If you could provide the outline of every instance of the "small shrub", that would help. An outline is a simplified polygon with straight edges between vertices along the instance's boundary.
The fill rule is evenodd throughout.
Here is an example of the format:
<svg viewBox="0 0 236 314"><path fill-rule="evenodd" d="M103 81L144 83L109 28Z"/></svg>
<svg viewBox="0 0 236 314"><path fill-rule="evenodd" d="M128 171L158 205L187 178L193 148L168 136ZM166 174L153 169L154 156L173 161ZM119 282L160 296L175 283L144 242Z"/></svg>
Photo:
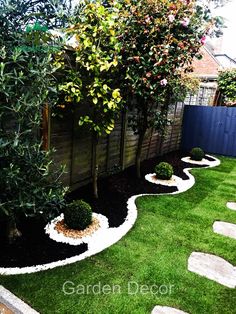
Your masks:
<svg viewBox="0 0 236 314"><path fill-rule="evenodd" d="M173 173L173 168L169 163L165 162L162 162L157 165L156 165L155 169L156 175L158 179L167 180L168 180L172 177Z"/></svg>
<svg viewBox="0 0 236 314"><path fill-rule="evenodd" d="M192 149L190 153L191 159L197 161L201 161L203 158L205 154L203 150L201 148L197 147L196 147Z"/></svg>
<svg viewBox="0 0 236 314"><path fill-rule="evenodd" d="M67 205L64 211L64 221L67 226L71 229L79 230L83 230L91 224L92 220L92 210L90 205L84 201L82 200L77 200Z"/></svg>

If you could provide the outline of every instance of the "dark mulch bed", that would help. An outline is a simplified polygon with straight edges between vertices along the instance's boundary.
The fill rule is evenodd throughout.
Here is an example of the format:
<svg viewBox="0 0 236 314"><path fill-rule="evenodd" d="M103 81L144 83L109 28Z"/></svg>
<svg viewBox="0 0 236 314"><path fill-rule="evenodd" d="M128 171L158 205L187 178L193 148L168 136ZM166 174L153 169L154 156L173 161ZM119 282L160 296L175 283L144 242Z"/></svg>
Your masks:
<svg viewBox="0 0 236 314"><path fill-rule="evenodd" d="M78 255L79 255L87 250L87 244L83 244L76 246L72 246L67 244L59 243L50 239L44 232L45 223L41 221L35 221L31 219L22 223L19 227L23 235L22 237L17 239L13 244L9 245L6 243L1 243L0 267L21 267L38 265L53 262Z"/></svg>
<svg viewBox="0 0 236 314"><path fill-rule="evenodd" d="M169 193L177 191L177 187L171 187L153 184L144 179L145 174L153 173L155 165L162 161L170 162L174 169L174 174L185 180L189 178L187 176L183 171L184 168L194 168L205 167L187 163L181 161L181 158L187 155L178 151L144 161L141 166L142 172L142 178L138 179L135 175L135 167L131 166L124 171L120 173L109 176L108 178L100 179L98 183L99 191L99 199L97 200L93 199L92 194L92 186L89 184L71 193L68 197L69 200L78 199L83 199L91 204L93 211L103 214L108 218L110 227L117 227L123 223L127 215L127 210L126 203L129 197L139 194L150 194Z"/></svg>
<svg viewBox="0 0 236 314"><path fill-rule="evenodd" d="M170 193L178 190L176 188L152 184L144 179L144 175L148 173L152 173L155 165L161 161L166 161L172 164L174 169L174 174L184 179L189 178L183 173L183 169L189 167L194 168L199 166L182 162L180 159L187 155L180 152L173 152L165 155L142 162L142 179L137 179L135 175L135 167L130 167L121 173L115 174L99 180L98 184L99 188L99 199L95 200L92 196L92 189L91 184L80 188L67 196L68 200L77 199L83 199L91 204L94 212L103 214L108 218L110 227L117 227L123 223L127 215L127 210L126 203L129 197L138 194L145 194ZM87 250L87 244L72 246L66 244L58 243L50 239L44 232L45 223L37 221L28 221L23 222L19 229L23 232L23 236L17 240L14 244L10 245L1 242L0 267L22 267L48 263L60 260L81 254ZM3 239L3 229L0 225L0 239Z"/></svg>
<svg viewBox="0 0 236 314"><path fill-rule="evenodd" d="M210 161L214 161L215 159L213 157L205 156L204 158Z"/></svg>

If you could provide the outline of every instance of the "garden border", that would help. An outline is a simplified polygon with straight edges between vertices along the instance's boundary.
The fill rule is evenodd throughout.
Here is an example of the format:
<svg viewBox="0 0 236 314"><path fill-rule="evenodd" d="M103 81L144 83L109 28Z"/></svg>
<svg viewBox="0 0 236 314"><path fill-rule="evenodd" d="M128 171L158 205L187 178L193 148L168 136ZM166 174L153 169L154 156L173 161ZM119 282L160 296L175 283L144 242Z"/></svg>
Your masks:
<svg viewBox="0 0 236 314"><path fill-rule="evenodd" d="M178 194L188 190L194 185L195 181L194 177L189 171L193 168L186 168L182 171L190 178L184 181L189 181L190 184L186 185L180 190L171 193L149 194L141 194L135 195L129 198L127 202L127 210L128 208L127 216L124 223L117 228L113 228L105 229L104 232L100 232L93 242L88 243L88 250L82 254L54 262L40 265L25 267L12 267L8 268L4 267L0 267L0 275L10 275L32 273L55 268L56 267L62 266L74 263L83 260L88 257L92 256L104 250L119 241L133 226L137 218L137 208L135 202L138 197L145 196L150 196L169 195ZM207 156L212 158L215 160L211 161L207 160L207 165L203 169L214 167L220 165L220 160L212 156L208 155ZM200 168L194 168L197 169L202 169Z"/></svg>

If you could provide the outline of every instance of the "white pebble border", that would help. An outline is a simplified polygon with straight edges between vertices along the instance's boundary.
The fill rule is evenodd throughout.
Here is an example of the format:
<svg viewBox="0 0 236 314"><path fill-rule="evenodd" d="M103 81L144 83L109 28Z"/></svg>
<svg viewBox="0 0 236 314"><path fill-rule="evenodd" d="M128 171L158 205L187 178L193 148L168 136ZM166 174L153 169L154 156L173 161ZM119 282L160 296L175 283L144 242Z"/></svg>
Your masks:
<svg viewBox="0 0 236 314"><path fill-rule="evenodd" d="M219 165L220 163L220 161L216 158L214 158L216 160L212 161L208 160L204 158L200 161L196 161L191 159L191 157L183 157L181 160L187 163L199 165L205 165L209 167L215 167ZM213 156L208 155L205 156L213 158L212 157Z"/></svg>
<svg viewBox="0 0 236 314"><path fill-rule="evenodd" d="M192 168L187 168L182 171L188 176L188 179L187 180L183 180L183 179L177 176L173 175L172 177L170 180L163 180L157 179L152 175L156 175L154 174L149 174L145 176L145 179L150 182L155 184L159 184L169 186L173 186L177 187L178 191L177 192L169 193L167 194L174 194L186 191L192 187L195 183L195 181L194 176L188 171ZM174 179L174 183L172 179L172 178Z"/></svg>
<svg viewBox="0 0 236 314"><path fill-rule="evenodd" d="M81 237L82 238L75 238L67 236L65 236L62 232L58 232L55 228L56 224L60 221L64 219L64 214L62 214L54 219L49 223L46 225L45 229L45 233L48 234L51 239L57 241L55 242L59 242L66 243L72 245L78 245L84 243L89 243L90 241L94 241L94 237L97 236L99 232L104 232L104 229L108 229L109 227L108 218L103 215L95 213L94 214L93 212L92 217L97 219L99 222L99 228L89 235Z"/></svg>
<svg viewBox="0 0 236 314"><path fill-rule="evenodd" d="M145 175L145 179L150 182L156 184L158 184L166 186L177 186L182 179L177 176L173 175L172 176L169 180L165 180L159 179L157 178L155 173L153 173Z"/></svg>
<svg viewBox="0 0 236 314"><path fill-rule="evenodd" d="M0 275L10 275L32 273L55 268L55 267L62 266L74 263L96 254L104 250L115 243L119 241L133 226L137 218L137 209L135 201L138 197L145 196L152 196L161 195L176 194L181 193L187 190L193 186L195 182L194 177L188 171L192 168L187 168L183 170L189 178L188 180L181 180L184 181L181 187L178 191L172 193L150 194L143 194L135 195L129 198L127 202L127 210L128 208L127 216L123 224L116 228L103 229L103 232L99 232L93 240L88 242L88 250L82 254L62 260L45 264L33 266L19 268L19 267L10 268L0 267ZM214 161L208 161L207 167L214 167L220 164L220 161L214 157Z"/></svg>

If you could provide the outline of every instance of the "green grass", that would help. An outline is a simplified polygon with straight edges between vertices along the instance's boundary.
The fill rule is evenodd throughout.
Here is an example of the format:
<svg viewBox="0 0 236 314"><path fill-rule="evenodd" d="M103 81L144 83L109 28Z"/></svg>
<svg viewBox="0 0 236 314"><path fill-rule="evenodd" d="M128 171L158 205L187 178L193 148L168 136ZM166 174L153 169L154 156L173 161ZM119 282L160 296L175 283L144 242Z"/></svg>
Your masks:
<svg viewBox="0 0 236 314"><path fill-rule="evenodd" d="M13 276L0 276L0 283L23 299L41 313L64 313L109 314L114 313L131 314L139 314L150 313L153 307L158 304L175 307L192 314L217 314L236 313L236 289L229 289L212 281L187 271L187 260L192 251L206 252L219 255L236 266L236 240L212 233L212 227L214 220L221 220L236 223L236 213L226 208L226 202L230 200L236 200L236 159L221 157L222 164L218 167L210 169L198 169L192 170L197 182L193 188L182 194L170 196L147 196L137 199L138 211L138 218L133 228L121 241L99 254L80 262L51 270L33 274ZM99 284L120 285L120 291L112 294L97 294L89 293L85 295L74 294L64 295L62 288L64 281L72 281L76 285L90 285ZM141 285L173 285L171 293L166 294L138 293L129 296L127 286L129 281L134 281Z"/></svg>

